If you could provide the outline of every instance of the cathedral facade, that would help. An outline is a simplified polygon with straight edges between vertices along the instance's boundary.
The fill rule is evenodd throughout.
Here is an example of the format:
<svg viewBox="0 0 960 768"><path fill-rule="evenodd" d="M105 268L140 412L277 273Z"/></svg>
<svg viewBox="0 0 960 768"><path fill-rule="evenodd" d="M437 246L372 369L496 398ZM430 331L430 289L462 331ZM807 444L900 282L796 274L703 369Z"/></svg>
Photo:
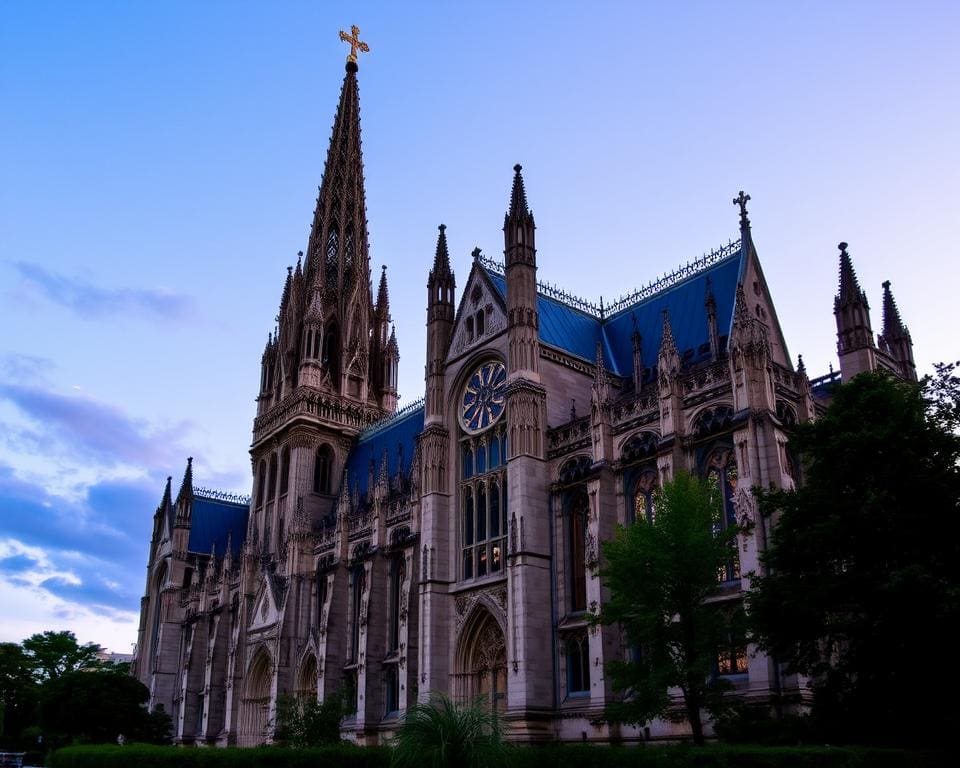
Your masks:
<svg viewBox="0 0 960 768"><path fill-rule="evenodd" d="M885 282L883 332L877 337L845 243L841 244L839 293L835 303L840 371L812 380L790 358L752 238L743 192L737 239L610 306L595 305L537 282L536 228L519 165L515 166L503 228L504 261L492 261L478 251L459 294L442 225L427 280L427 345L424 399L397 411L398 344L391 317L385 270L374 293L368 253L356 62L348 61L306 253L285 278L278 323L263 352L251 451L253 472L251 497L239 498L195 488L190 461L176 498L169 480L154 522L133 672L150 688L150 707L161 705L173 716L176 741L186 744L253 745L272 740L278 698L344 696L351 712L341 725L347 739L376 744L392 735L408 706L440 692L461 701L481 697L501 713L517 741L674 739L689 733L685 724L659 720L645 729L596 723L614 693L603 665L632 653L619 628L590 622L605 604L601 544L621 526L649 519L655 490L681 468L714 481L723 496L723 525L739 525L736 556L721 571L717 610L738 611L768 539L770 521L757 514L750 488L794 486L798 469L787 439L790 425L817 417L833 383L880 367L915 381L911 339ZM739 696L759 702L804 688L772 659L735 636L717 652L714 674L728 678Z"/></svg>

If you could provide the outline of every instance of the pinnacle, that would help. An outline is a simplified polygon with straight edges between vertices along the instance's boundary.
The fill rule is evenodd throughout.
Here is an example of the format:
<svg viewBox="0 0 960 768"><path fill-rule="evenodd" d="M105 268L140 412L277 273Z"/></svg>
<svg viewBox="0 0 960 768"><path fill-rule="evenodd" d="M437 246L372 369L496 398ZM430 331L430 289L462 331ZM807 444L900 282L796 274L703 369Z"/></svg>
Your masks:
<svg viewBox="0 0 960 768"><path fill-rule="evenodd" d="M849 254L847 250L848 246L847 242L842 242L837 245L840 253L839 290L836 302L839 305L855 303L861 300L866 305L866 299L861 289Z"/></svg>
<svg viewBox="0 0 960 768"><path fill-rule="evenodd" d="M897 305L890 288L891 284L889 280L882 283L884 291L883 300L883 335L888 341L905 336L907 332L902 321Z"/></svg>
<svg viewBox="0 0 960 768"><path fill-rule="evenodd" d="M438 278L450 276L450 266L448 248L445 232L446 226L441 223L438 227L439 233L436 248L434 264L431 270L431 278Z"/></svg>
<svg viewBox="0 0 960 768"><path fill-rule="evenodd" d="M178 491L177 502L178 504L181 500L192 499L193 497L192 466L192 457L188 457L187 464L180 490Z"/></svg>
<svg viewBox="0 0 960 768"><path fill-rule="evenodd" d="M377 313L385 317L389 315L389 300L387 278L387 266L382 264L382 269L378 292L376 308Z"/></svg>
<svg viewBox="0 0 960 768"><path fill-rule="evenodd" d="M531 216L528 205L525 190L523 178L521 174L522 167L519 163L514 166L515 175L513 181L509 211L507 217L512 220L522 217L527 217Z"/></svg>

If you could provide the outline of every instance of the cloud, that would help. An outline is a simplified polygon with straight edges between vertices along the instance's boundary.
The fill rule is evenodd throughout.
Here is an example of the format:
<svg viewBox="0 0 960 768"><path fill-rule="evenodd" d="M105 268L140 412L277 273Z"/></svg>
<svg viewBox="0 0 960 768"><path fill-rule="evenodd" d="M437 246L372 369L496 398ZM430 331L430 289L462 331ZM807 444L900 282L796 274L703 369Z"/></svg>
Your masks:
<svg viewBox="0 0 960 768"><path fill-rule="evenodd" d="M131 464L149 467L177 462L184 451L177 446L178 438L189 428L186 422L169 429L153 429L147 422L130 417L117 407L81 394L64 395L39 386L0 382L0 400L6 400L32 421L31 425L18 427L8 426L0 436L13 451L33 453L40 451L72 455L85 464L92 459L105 466Z"/></svg>
<svg viewBox="0 0 960 768"><path fill-rule="evenodd" d="M44 298L73 312L84 319L96 319L135 314L166 320L184 320L194 315L195 303L191 297L163 289L124 288L114 289L102 288L83 281L51 272L38 265L25 262L14 262L13 266L27 285Z"/></svg>

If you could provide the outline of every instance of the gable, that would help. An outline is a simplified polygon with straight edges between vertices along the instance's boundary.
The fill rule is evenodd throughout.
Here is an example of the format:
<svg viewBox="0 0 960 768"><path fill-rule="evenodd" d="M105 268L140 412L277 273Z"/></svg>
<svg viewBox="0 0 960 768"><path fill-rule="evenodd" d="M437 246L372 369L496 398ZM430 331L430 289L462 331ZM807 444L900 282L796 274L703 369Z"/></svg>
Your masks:
<svg viewBox="0 0 960 768"><path fill-rule="evenodd" d="M268 582L269 577L265 575L261 582L250 619L249 631L253 631L270 627L276 624L280 618L280 612L273 592Z"/></svg>
<svg viewBox="0 0 960 768"><path fill-rule="evenodd" d="M456 358L507 328L505 306L502 293L498 289L485 269L474 263L457 310L449 352L448 359Z"/></svg>

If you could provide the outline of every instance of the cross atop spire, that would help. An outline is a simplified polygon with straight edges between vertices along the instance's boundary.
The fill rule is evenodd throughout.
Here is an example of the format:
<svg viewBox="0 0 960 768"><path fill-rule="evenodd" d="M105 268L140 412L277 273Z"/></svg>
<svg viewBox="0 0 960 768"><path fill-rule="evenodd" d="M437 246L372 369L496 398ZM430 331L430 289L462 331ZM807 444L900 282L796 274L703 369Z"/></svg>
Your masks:
<svg viewBox="0 0 960 768"><path fill-rule="evenodd" d="M749 228L750 224L747 213L746 203L751 200L750 194L745 194L743 190L740 190L738 196L733 199L733 204L738 205L740 209L740 223L741 229L745 229Z"/></svg>
<svg viewBox="0 0 960 768"><path fill-rule="evenodd" d="M346 42L350 45L351 49L350 53L347 58L348 65L353 64L355 70L357 67L357 52L358 50L364 53L369 53L370 49L367 43L360 40L359 37L360 30L358 26L352 25L350 35L341 30L339 33L340 40Z"/></svg>

